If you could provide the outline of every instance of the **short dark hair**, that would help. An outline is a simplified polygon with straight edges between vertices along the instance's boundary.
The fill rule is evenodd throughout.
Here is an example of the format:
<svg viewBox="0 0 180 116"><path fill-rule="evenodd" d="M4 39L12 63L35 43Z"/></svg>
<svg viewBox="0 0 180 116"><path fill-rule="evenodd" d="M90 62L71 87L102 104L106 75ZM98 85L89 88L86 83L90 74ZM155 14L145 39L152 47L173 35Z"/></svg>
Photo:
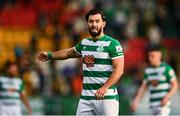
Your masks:
<svg viewBox="0 0 180 116"><path fill-rule="evenodd" d="M162 51L162 47L159 45L151 45L147 50L148 52L157 51L161 52Z"/></svg>
<svg viewBox="0 0 180 116"><path fill-rule="evenodd" d="M85 17L86 21L88 21L90 15L94 15L99 14L101 15L103 21L107 20L106 19L105 15L104 14L101 10L97 9L93 9L91 10L87 13Z"/></svg>
<svg viewBox="0 0 180 116"><path fill-rule="evenodd" d="M14 65L18 65L16 63L11 61L7 61L5 65L6 68L10 68L10 66Z"/></svg>

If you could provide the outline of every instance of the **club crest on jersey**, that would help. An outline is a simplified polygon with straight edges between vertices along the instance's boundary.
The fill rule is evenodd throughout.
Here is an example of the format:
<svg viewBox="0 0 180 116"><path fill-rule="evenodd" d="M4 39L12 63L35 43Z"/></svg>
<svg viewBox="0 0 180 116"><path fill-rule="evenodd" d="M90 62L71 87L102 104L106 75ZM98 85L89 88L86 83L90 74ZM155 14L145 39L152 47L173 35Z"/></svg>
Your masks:
<svg viewBox="0 0 180 116"><path fill-rule="evenodd" d="M86 48L86 46L84 46L83 49L84 51Z"/></svg>
<svg viewBox="0 0 180 116"><path fill-rule="evenodd" d="M104 50L103 45L102 44L95 50L99 52L105 51Z"/></svg>
<svg viewBox="0 0 180 116"><path fill-rule="evenodd" d="M158 84L158 80L151 80L150 83L152 86L156 87Z"/></svg>
<svg viewBox="0 0 180 116"><path fill-rule="evenodd" d="M86 64L86 67L94 67L94 56L92 55L85 55L83 59L85 64Z"/></svg>

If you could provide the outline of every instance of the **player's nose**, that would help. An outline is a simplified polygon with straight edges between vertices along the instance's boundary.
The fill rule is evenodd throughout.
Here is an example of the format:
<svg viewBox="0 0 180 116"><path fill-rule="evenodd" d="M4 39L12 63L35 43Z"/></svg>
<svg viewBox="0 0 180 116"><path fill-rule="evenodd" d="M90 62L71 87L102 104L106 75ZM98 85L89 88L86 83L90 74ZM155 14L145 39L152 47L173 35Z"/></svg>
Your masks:
<svg viewBox="0 0 180 116"><path fill-rule="evenodd" d="M92 27L96 27L97 25L98 24L94 21L92 24Z"/></svg>

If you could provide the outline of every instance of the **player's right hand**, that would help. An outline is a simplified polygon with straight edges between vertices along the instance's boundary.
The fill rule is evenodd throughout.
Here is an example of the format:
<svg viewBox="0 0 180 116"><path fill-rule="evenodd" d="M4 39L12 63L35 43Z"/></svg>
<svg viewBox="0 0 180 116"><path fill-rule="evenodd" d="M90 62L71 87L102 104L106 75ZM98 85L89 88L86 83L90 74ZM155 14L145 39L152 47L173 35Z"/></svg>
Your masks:
<svg viewBox="0 0 180 116"><path fill-rule="evenodd" d="M134 113L136 111L138 106L138 102L137 101L133 101L131 105L131 109Z"/></svg>
<svg viewBox="0 0 180 116"><path fill-rule="evenodd" d="M49 60L47 52L39 52L37 55L37 59L42 62L48 61Z"/></svg>

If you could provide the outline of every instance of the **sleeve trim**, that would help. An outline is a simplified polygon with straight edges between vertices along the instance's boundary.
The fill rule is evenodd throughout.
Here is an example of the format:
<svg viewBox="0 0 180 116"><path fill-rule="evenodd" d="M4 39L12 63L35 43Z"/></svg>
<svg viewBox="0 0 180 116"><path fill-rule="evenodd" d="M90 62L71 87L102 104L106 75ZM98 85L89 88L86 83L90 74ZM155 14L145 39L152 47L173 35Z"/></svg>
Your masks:
<svg viewBox="0 0 180 116"><path fill-rule="evenodd" d="M119 56L111 58L113 61L113 59L122 58L124 57L124 55L120 55L122 56Z"/></svg>
<svg viewBox="0 0 180 116"><path fill-rule="evenodd" d="M73 48L77 54L78 53L80 55L81 55L76 49L74 46Z"/></svg>
<svg viewBox="0 0 180 116"><path fill-rule="evenodd" d="M171 82L175 80L176 80L176 76L175 76L171 78L170 81Z"/></svg>

